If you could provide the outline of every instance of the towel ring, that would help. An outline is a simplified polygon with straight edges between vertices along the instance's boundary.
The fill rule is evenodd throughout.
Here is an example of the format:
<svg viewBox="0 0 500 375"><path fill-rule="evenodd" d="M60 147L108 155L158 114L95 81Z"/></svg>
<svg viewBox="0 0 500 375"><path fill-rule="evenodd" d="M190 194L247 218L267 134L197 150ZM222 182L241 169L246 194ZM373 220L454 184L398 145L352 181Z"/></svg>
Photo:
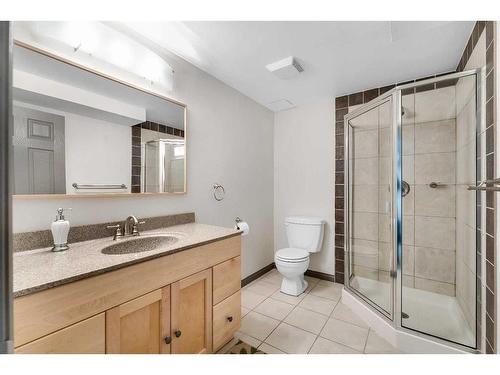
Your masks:
<svg viewBox="0 0 500 375"><path fill-rule="evenodd" d="M216 182L213 186L213 195L215 200L217 201L221 201L224 199L225 195L225 190L223 186L217 183Z"/></svg>

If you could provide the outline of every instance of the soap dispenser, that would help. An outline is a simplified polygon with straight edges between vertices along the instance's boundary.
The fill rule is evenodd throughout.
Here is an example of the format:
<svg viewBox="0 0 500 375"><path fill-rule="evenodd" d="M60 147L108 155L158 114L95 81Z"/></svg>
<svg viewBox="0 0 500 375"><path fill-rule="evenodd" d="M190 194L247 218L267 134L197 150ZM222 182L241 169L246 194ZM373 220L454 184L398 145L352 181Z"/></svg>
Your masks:
<svg viewBox="0 0 500 375"><path fill-rule="evenodd" d="M54 245L52 249L53 252L63 251L69 249L69 247L67 244L67 240L70 227L69 221L65 220L64 215L64 210L71 210L70 208L68 209L58 208L57 211L56 219L51 225L51 229L53 237Z"/></svg>

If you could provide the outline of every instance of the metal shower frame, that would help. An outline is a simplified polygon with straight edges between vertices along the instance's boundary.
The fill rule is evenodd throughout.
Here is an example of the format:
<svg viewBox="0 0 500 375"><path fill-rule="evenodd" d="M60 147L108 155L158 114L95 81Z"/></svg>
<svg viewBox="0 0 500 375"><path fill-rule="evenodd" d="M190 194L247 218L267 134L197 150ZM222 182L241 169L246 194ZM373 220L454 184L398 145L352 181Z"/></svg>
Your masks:
<svg viewBox="0 0 500 375"><path fill-rule="evenodd" d="M396 329L442 344L450 346L467 352L478 353L481 349L480 332L476 332L476 347L470 347L442 338L404 327L401 320L402 308L402 238L403 234L402 171L402 91L425 85L472 76L476 77L476 137L479 133L483 116L484 96L483 92L484 82L484 67L461 72L453 73L403 85L397 86L346 115L344 119L344 198L345 205L344 212L344 282L346 290L360 299L365 304L378 313ZM392 195L391 210L391 246L392 252L391 283L391 310L387 312L368 298L349 285L352 266L352 259L350 255L350 243L349 239L352 226L350 211L349 180L350 174L349 151L349 121L387 102L391 103L392 109L391 113L392 147L391 155L392 161L392 174L391 191ZM481 318L481 308L480 303L476 303L476 321ZM478 293L481 293L476 282L476 302ZM476 195L476 206L480 203Z"/></svg>

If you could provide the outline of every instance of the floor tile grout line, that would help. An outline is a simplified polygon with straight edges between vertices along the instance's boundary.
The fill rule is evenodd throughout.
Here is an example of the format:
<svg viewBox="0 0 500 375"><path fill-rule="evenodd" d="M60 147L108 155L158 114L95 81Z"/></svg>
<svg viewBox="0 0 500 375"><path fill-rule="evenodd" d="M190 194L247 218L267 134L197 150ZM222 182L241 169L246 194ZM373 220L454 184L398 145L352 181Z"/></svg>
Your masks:
<svg viewBox="0 0 500 375"><path fill-rule="evenodd" d="M365 341L363 350L360 354L365 354L367 344L370 333L373 329L369 326L366 328L345 320L333 317L333 314L342 301L341 296L335 303L335 305L332 311L329 315L325 315L313 310L308 309L300 305L303 299L294 305L274 298L270 295L268 296L261 302L251 309L245 308L249 310L247 314L253 312L269 318L278 321L277 326L262 340L244 332L241 333L252 338L259 342L258 347L262 346L263 343L273 348L288 354L287 352L268 343L266 341L279 326L283 323L290 326L315 336L315 338L311 346L306 353L310 353L310 352L320 336L323 339L351 350L357 351L356 349L331 339L321 336L321 333L329 320L333 319L355 327L369 329ZM319 334L307 330L285 321L298 307L318 314L327 318L321 329ZM290 305L292 308L283 319L277 319L254 310L268 299L270 299ZM319 281L308 291L303 294L309 294L315 287L319 285ZM334 300L323 297L311 295L325 300L332 301ZM259 282L259 279L255 280Z"/></svg>
<svg viewBox="0 0 500 375"><path fill-rule="evenodd" d="M287 315L283 320L279 321L279 323L277 325L268 335L262 342L265 343L266 341L272 334L281 324L282 323L288 324L289 323L285 323L284 320L294 309L292 309L288 315L287 313ZM286 353L288 353L283 350L278 348L276 348ZM308 294L310 291L308 292L304 292L304 294ZM299 305L297 303L294 308ZM313 287L312 287L311 290L315 288ZM308 331L303 330L306 332ZM262 314L262 315L266 316L263 314ZM294 327L297 328L299 327ZM269 298L271 298L270 296ZM275 320L277 320L276 318Z"/></svg>
<svg viewBox="0 0 500 375"><path fill-rule="evenodd" d="M306 310L310 311L315 312L323 316L328 317L325 323L321 329L319 335L288 323L284 321L299 305L306 296L299 302L295 305L289 304L289 303L272 298L272 296L276 291L271 295L267 297L248 312L245 316L252 312L256 313L275 320L280 321L275 328L271 330L264 340L261 340L251 335L244 332L243 333L261 342L260 343L259 346L264 343L271 346L271 347L275 347L266 342L266 341L279 326L283 323L295 328L314 335L316 336L314 341L308 351L309 352L316 341L324 327L327 323L331 316L341 299L340 297L335 303L335 305L332 311L329 315L325 315L309 309L302 307ZM286 303L293 306L292 310L281 320L268 316L257 311L254 310L263 303L270 298L279 302ZM310 290L303 294L310 294L311 291L318 286L321 280L318 280L313 287L312 285ZM334 301L330 299L323 297L312 295L318 298L330 301ZM275 348L286 353L283 349ZM253 282L258 282L260 278L256 280ZM344 346L346 346L340 343L336 343ZM330 340L328 340L334 342L336 341ZM277 291L280 289L278 287ZM259 294L254 292L252 293ZM261 276L264 277L265 275Z"/></svg>
<svg viewBox="0 0 500 375"><path fill-rule="evenodd" d="M264 340L262 340L260 345L263 343L265 343L271 346L273 346L269 344L265 342L271 335L280 325L282 323L284 323L294 327L294 328L301 329L285 322L284 321L293 310L297 307L300 302L296 305L294 305L294 307L287 315L284 319L279 321L279 322L275 328L271 330ZM262 314L254 310L258 307L258 306L266 300L270 298L272 299L271 296L270 296L253 308L251 311L262 315L267 317L265 314ZM319 281L315 284L315 286L311 288L308 292L304 292L304 294L308 294L312 290L318 285ZM258 339L248 334L247 335L256 339L260 341L260 339ZM288 353L283 350L278 348L275 348L282 351L286 353ZM268 317L275 320L279 320L271 317ZM285 302L277 300L275 301L277 301L285 303ZM303 330L307 333L309 331ZM258 279L254 281L258 281L260 279Z"/></svg>
<svg viewBox="0 0 500 375"><path fill-rule="evenodd" d="M367 354L366 352L366 348L368 340L369 334L370 336L371 326L368 330L368 333L366 337L364 347L362 352L363 354Z"/></svg>
<svg viewBox="0 0 500 375"><path fill-rule="evenodd" d="M322 338L324 337L320 336L322 331L324 330L324 328L328 322L331 318L331 316L340 302L340 299L339 299L334 307L332 311L319 331L313 343L313 344L309 350L308 353L309 354L317 340L318 340L318 337L322 337ZM333 343L333 339L328 341L332 341ZM324 339L326 339L325 337Z"/></svg>

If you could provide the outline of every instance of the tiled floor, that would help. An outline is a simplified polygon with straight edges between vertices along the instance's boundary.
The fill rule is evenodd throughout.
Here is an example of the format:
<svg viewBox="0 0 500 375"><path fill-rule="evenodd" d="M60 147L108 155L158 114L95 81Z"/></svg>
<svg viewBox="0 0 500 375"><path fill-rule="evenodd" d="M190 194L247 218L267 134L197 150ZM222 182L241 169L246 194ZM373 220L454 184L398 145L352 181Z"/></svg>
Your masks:
<svg viewBox="0 0 500 375"><path fill-rule="evenodd" d="M245 287L242 291L242 322L241 329L237 332L236 337L270 354L281 353L341 354L358 353L399 353L396 349L378 335L346 306L340 301L341 297L342 285L305 276L309 284L305 293L296 297L287 295L280 292L281 276L275 269Z"/></svg>

